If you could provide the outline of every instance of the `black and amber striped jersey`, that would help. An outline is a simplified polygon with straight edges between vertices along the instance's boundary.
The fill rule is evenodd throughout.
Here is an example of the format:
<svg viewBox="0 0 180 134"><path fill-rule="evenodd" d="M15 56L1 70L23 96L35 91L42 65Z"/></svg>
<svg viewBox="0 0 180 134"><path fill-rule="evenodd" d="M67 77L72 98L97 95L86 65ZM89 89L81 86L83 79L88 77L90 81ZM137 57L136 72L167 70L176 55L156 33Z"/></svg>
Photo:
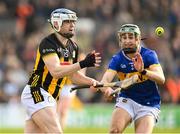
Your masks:
<svg viewBox="0 0 180 134"><path fill-rule="evenodd" d="M31 89L31 90L37 88L41 87L42 88L52 95L55 99L58 99L59 97L60 91L64 85L66 81L67 77L65 77L57 79L53 78L49 71L48 70L42 58L44 56L48 56L48 55L56 53L58 55L60 62L61 65L65 65L72 64L77 62L78 52L78 47L76 44L76 43L69 39L67 43L67 45L65 48L62 44L57 38L54 32L52 34L44 38L41 42L38 48L36 58L35 65L32 73L29 80L28 85L30 85Z"/></svg>

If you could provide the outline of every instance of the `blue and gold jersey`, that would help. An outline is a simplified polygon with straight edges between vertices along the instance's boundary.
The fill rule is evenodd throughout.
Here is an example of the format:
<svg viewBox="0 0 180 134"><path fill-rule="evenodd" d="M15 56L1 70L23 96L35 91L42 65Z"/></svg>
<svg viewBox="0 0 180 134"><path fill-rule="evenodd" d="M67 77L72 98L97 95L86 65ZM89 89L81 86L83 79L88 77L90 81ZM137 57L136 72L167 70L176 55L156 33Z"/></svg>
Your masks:
<svg viewBox="0 0 180 134"><path fill-rule="evenodd" d="M149 80L145 75L141 75L134 67L132 60L125 55L123 51L121 51L119 52L113 56L109 64L108 71L116 71L118 76L119 80L123 80L126 78L128 78L135 74L138 74L139 78L138 83L129 88L122 90L120 94L119 93L119 97L123 97L130 98L140 104L148 106L152 106L155 107L160 108L160 96L158 90L158 88L156 82ZM152 50L142 47L141 48L140 53L143 59L144 64L144 68L147 69L151 66L160 66L156 52Z"/></svg>

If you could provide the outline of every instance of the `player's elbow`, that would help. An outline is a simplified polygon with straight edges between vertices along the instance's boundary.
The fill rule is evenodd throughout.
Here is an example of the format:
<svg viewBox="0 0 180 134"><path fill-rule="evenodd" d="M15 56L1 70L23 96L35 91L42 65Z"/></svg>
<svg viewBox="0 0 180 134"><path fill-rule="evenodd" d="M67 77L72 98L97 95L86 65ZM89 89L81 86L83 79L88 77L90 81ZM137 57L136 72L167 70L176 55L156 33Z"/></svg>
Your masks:
<svg viewBox="0 0 180 134"><path fill-rule="evenodd" d="M163 85L165 82L165 77L161 77L163 78L159 79L158 84Z"/></svg>
<svg viewBox="0 0 180 134"><path fill-rule="evenodd" d="M166 83L165 82L165 77L163 77L162 80L162 84Z"/></svg>
<svg viewBox="0 0 180 134"><path fill-rule="evenodd" d="M51 70L50 73L53 78L58 79L63 77L63 74L59 72L58 72L54 69L55 70Z"/></svg>
<svg viewBox="0 0 180 134"><path fill-rule="evenodd" d="M63 78L65 76L67 76L60 73L51 73L52 77L56 79Z"/></svg>
<svg viewBox="0 0 180 134"><path fill-rule="evenodd" d="M61 67L57 66L50 66L48 69L48 70L53 78L57 79L61 78L65 76L64 74L65 74L63 70L64 69L58 69Z"/></svg>
<svg viewBox="0 0 180 134"><path fill-rule="evenodd" d="M56 72L52 72L52 70L50 73L53 78L58 79L60 78Z"/></svg>

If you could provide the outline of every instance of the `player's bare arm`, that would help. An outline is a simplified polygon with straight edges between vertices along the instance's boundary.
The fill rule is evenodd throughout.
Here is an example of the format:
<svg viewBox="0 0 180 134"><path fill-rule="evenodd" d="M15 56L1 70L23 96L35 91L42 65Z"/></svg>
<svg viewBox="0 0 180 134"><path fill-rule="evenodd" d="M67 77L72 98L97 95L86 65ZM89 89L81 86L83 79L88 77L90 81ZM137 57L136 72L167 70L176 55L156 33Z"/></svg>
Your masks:
<svg viewBox="0 0 180 134"><path fill-rule="evenodd" d="M70 78L74 84L80 85L84 84L82 85L93 85L95 81L96 82L98 82L94 79L86 76L84 74L79 71L77 72L76 72L71 75L70 74Z"/></svg>
<svg viewBox="0 0 180 134"><path fill-rule="evenodd" d="M112 81L115 76L117 72L115 71L113 71L107 70L103 76L102 80L100 81L103 83L108 83Z"/></svg>
<svg viewBox="0 0 180 134"><path fill-rule="evenodd" d="M58 57L57 54L53 53L55 54L51 54L43 57L43 60L48 69L53 77L58 79L59 78L64 77L66 75L70 75L70 74L75 72L81 69L79 63L77 63L70 65L60 65L60 62Z"/></svg>
<svg viewBox="0 0 180 134"><path fill-rule="evenodd" d="M135 69L139 72L143 72L143 71L145 72L144 76L145 74L149 79L154 81L158 83L159 84L164 84L165 80L165 78L164 74L160 65L151 65L149 68L149 69L144 70L144 66L143 60L140 54L138 52L135 57L135 58L132 59L134 64Z"/></svg>
<svg viewBox="0 0 180 134"><path fill-rule="evenodd" d="M96 67L100 66L101 59L100 54L95 52L94 50L93 52L87 55L85 59L77 63L70 65L60 65L60 62L58 57L57 54L53 53L43 57L43 60L51 74L54 78L61 78L61 77L69 75L83 68L88 67L94 66Z"/></svg>
<svg viewBox="0 0 180 134"><path fill-rule="evenodd" d="M158 84L164 84L165 80L165 78L164 74L160 65L158 66L150 66L148 71L147 69L146 72L147 70L146 75L150 80L156 81Z"/></svg>
<svg viewBox="0 0 180 134"><path fill-rule="evenodd" d="M101 79L101 83L107 83L112 82L113 78L114 78L117 72L112 70L107 70L103 76L102 81ZM104 95L107 97L109 97L111 94L113 90L112 88L108 87L104 88L106 87L100 88L100 89L103 93L104 91Z"/></svg>

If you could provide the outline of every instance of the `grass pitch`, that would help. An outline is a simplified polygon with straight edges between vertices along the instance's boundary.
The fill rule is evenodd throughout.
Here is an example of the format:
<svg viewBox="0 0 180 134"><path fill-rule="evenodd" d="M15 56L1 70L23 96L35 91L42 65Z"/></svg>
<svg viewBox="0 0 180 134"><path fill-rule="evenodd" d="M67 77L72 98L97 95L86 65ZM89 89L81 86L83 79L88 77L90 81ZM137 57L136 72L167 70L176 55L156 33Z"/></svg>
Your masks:
<svg viewBox="0 0 180 134"><path fill-rule="evenodd" d="M73 133L71 134L75 133L79 134L84 133L105 133L107 134L108 132L108 128L66 128L64 131L64 133L69 133L67 134ZM168 134L172 133L170 134L175 133L180 133L180 128L155 128L153 132L154 134L159 133L167 133L165 134L170 133ZM23 129L21 128L0 128L0 133L23 133ZM132 128L127 128L124 133L134 133L134 129Z"/></svg>

